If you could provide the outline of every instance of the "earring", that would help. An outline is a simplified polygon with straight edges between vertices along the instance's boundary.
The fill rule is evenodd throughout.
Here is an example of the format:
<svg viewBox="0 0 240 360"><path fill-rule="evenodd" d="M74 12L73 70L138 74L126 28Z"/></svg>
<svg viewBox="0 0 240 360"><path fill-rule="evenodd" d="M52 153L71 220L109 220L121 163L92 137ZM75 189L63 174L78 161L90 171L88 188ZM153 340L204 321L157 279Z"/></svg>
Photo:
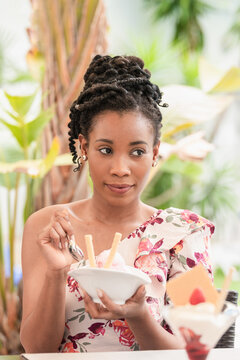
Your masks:
<svg viewBox="0 0 240 360"><path fill-rule="evenodd" d="M86 155L82 155L82 160L85 161L87 160L87 156Z"/></svg>
<svg viewBox="0 0 240 360"><path fill-rule="evenodd" d="M155 160L152 165L152 167L156 167L158 163L158 162L159 161Z"/></svg>

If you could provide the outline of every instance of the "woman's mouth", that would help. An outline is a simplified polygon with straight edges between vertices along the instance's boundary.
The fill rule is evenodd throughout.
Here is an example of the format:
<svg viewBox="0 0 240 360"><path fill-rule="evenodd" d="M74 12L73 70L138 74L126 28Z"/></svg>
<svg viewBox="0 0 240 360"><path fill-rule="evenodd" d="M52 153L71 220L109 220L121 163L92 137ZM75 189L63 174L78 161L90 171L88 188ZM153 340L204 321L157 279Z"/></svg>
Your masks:
<svg viewBox="0 0 240 360"><path fill-rule="evenodd" d="M123 194L129 191L133 186L134 185L124 184L106 184L106 185L110 191L120 194Z"/></svg>

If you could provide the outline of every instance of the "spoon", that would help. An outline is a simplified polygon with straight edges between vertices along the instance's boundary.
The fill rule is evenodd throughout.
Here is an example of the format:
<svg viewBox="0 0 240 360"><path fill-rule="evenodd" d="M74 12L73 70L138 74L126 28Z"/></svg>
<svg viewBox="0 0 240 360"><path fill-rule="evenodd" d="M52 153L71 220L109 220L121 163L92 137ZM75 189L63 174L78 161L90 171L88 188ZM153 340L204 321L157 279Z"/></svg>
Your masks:
<svg viewBox="0 0 240 360"><path fill-rule="evenodd" d="M74 235L72 235L69 239L69 243L68 248L70 253L75 260L79 262L83 260L84 259L84 255L82 251L78 245L76 244Z"/></svg>

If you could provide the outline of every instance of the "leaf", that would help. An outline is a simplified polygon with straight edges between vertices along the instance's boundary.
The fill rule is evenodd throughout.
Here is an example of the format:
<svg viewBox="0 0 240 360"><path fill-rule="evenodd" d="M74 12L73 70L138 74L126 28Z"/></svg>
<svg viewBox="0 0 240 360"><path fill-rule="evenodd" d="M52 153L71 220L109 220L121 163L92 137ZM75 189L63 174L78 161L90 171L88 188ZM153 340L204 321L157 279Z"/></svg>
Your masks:
<svg viewBox="0 0 240 360"><path fill-rule="evenodd" d="M91 343L89 342L83 342L83 345L87 346L85 345L91 345Z"/></svg>
<svg viewBox="0 0 240 360"><path fill-rule="evenodd" d="M240 68L234 67L232 67L232 68L228 70L220 80L210 91L213 92L228 92L239 91L240 89Z"/></svg>
<svg viewBox="0 0 240 360"><path fill-rule="evenodd" d="M182 226L176 223L172 223L173 225L177 227L181 227Z"/></svg>
<svg viewBox="0 0 240 360"><path fill-rule="evenodd" d="M163 114L164 122L164 128L162 132L163 139L173 132L175 135L175 129L177 126L179 131L191 125L197 125L214 119L226 109L233 101L233 97L229 95L213 95L207 94L200 89L191 86L175 85L170 85L160 88L164 93L164 102L169 104L169 108L162 108L161 110Z"/></svg>
<svg viewBox="0 0 240 360"><path fill-rule="evenodd" d="M73 165L72 158L71 154L67 153L66 154L62 154L56 157L54 164L56 166Z"/></svg>
<svg viewBox="0 0 240 360"><path fill-rule="evenodd" d="M85 315L83 315L85 314L81 315L79 319L79 323L83 321L85 319Z"/></svg>
<svg viewBox="0 0 240 360"><path fill-rule="evenodd" d="M197 180L201 174L202 172L202 165L203 164L190 161L184 161L180 159L175 155L173 155L169 157L169 159L164 162L161 168L161 171L176 175L176 174L180 174L186 176L193 181Z"/></svg>
<svg viewBox="0 0 240 360"><path fill-rule="evenodd" d="M51 119L53 116L53 109L50 108L45 111L43 111L33 120L27 123L26 124L27 140L28 144L29 144L34 141L39 137L45 126Z"/></svg>
<svg viewBox="0 0 240 360"><path fill-rule="evenodd" d="M172 222L174 218L172 215L170 215L166 217L166 222Z"/></svg>
<svg viewBox="0 0 240 360"><path fill-rule="evenodd" d="M26 115L29 111L34 100L36 96L36 92L33 93L33 94L26 96L13 96L4 91L4 93L14 111L22 118L26 116Z"/></svg>
<svg viewBox="0 0 240 360"><path fill-rule="evenodd" d="M13 136L17 141L22 148L24 148L24 142L23 131L21 127L17 125L10 124L4 120L2 119L0 119L0 122L6 126L9 129Z"/></svg>
<svg viewBox="0 0 240 360"><path fill-rule="evenodd" d="M53 140L51 147L46 157L42 162L40 168L39 175L40 177L44 177L49 170L50 170L53 165L56 158L58 154L60 149L60 145L59 141L57 137L56 136Z"/></svg>
<svg viewBox="0 0 240 360"><path fill-rule="evenodd" d="M186 265L186 259L183 255L179 255L179 260L182 264Z"/></svg>
<svg viewBox="0 0 240 360"><path fill-rule="evenodd" d="M79 315L77 315L67 320L68 321L73 321L77 319Z"/></svg>
<svg viewBox="0 0 240 360"><path fill-rule="evenodd" d="M84 312L85 310L85 308L79 308L81 309L72 310L75 312Z"/></svg>
<svg viewBox="0 0 240 360"><path fill-rule="evenodd" d="M232 67L226 71L219 69L214 65L210 63L202 56L199 63L199 72L201 85L204 91L213 93L216 92L230 92L239 91L240 87L240 68Z"/></svg>

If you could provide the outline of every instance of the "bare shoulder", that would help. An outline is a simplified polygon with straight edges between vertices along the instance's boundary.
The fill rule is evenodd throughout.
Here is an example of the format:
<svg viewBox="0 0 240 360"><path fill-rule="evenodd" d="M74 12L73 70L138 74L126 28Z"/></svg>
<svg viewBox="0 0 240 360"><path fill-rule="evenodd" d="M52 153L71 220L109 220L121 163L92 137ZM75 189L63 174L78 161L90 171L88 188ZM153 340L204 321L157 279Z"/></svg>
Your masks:
<svg viewBox="0 0 240 360"><path fill-rule="evenodd" d="M45 207L41 209L30 215L26 222L25 227L25 228L29 229L30 228L34 228L36 232L36 230L45 226L49 223L50 219L55 212L59 210L64 210L65 208L65 204L60 204L56 205L53 205Z"/></svg>

